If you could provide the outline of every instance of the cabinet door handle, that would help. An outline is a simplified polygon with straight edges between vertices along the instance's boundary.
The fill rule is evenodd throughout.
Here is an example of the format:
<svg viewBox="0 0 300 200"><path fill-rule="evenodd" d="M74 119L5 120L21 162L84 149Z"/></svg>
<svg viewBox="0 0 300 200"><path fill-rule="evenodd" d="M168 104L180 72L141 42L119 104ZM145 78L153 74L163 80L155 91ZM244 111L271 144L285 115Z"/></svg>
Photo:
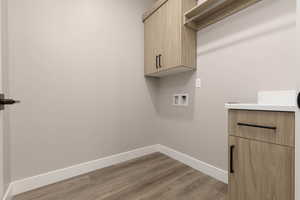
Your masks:
<svg viewBox="0 0 300 200"><path fill-rule="evenodd" d="M269 129L276 130L277 128L278 127L268 126L259 125L244 123L237 123L238 126L242 126L253 127L258 128Z"/></svg>
<svg viewBox="0 0 300 200"><path fill-rule="evenodd" d="M300 91L297 98L297 101L299 109L300 109Z"/></svg>
<svg viewBox="0 0 300 200"><path fill-rule="evenodd" d="M158 56L156 56L156 69L160 68L158 66Z"/></svg>
<svg viewBox="0 0 300 200"><path fill-rule="evenodd" d="M231 145L230 148L230 173L234 174L232 173L234 173L234 170L233 163L234 165L233 160L233 155L235 146L233 145Z"/></svg>
<svg viewBox="0 0 300 200"><path fill-rule="evenodd" d="M162 55L160 53L158 57L159 57L159 68L162 68L161 63L161 59Z"/></svg>

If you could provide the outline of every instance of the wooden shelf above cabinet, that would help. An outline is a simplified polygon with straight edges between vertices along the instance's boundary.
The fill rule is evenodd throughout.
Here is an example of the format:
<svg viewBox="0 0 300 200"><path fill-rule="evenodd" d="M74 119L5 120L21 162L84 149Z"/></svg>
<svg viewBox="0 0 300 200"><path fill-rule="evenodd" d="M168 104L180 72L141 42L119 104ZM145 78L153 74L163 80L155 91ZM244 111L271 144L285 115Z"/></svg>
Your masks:
<svg viewBox="0 0 300 200"><path fill-rule="evenodd" d="M206 1L199 5L198 5L189 11L184 14L184 25L197 31L202 29L217 22L246 8L262 0L206 0Z"/></svg>

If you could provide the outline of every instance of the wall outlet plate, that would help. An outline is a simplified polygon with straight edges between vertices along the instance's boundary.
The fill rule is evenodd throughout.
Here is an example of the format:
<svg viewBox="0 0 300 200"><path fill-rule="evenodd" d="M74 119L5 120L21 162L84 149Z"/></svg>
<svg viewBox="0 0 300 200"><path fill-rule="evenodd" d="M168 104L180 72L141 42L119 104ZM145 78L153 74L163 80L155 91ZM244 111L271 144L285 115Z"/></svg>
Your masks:
<svg viewBox="0 0 300 200"><path fill-rule="evenodd" d="M178 94L174 94L173 99L173 105L175 106L179 106L180 104L180 95Z"/></svg>
<svg viewBox="0 0 300 200"><path fill-rule="evenodd" d="M188 106L189 104L189 95L187 94L182 94L180 100L181 105L184 106Z"/></svg>
<svg viewBox="0 0 300 200"><path fill-rule="evenodd" d="M173 97L173 106L188 106L189 104L189 94L174 94Z"/></svg>

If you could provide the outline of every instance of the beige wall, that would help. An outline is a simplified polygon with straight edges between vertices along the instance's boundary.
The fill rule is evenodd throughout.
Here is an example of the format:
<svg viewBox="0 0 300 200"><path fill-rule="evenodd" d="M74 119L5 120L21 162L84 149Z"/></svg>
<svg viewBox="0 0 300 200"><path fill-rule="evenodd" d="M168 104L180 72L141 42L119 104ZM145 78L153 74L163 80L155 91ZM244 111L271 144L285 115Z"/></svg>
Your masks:
<svg viewBox="0 0 300 200"><path fill-rule="evenodd" d="M155 122L156 111L154 105L155 98L154 94L155 82L145 80L143 74L143 25L141 19L142 14L148 5L150 1L131 0L130 2L122 0L9 0L8 9L9 60L10 95L19 99L23 102L11 108L10 118L12 179L16 180L87 161L149 145L154 144Z"/></svg>
<svg viewBox="0 0 300 200"><path fill-rule="evenodd" d="M10 182L10 152L9 154L10 149L9 145L8 122L8 109L7 109L3 111L0 111L1 131L1 159L1 176L1 184L3 184L3 186L4 192L8 186ZM7 49L6 30L7 32L6 10L7 0L0 0L0 54L0 58L1 78L0 76L1 93L5 93L6 94L8 93L7 82L7 56L6 58L7 53Z"/></svg>
<svg viewBox="0 0 300 200"><path fill-rule="evenodd" d="M223 169L227 169L227 115L224 106L225 102L234 101L255 102L257 90L266 90L293 89L300 86L300 67L295 63L299 54L296 50L296 25L295 21L296 5L296 0L265 0L260 3L240 13L202 31L198 33L198 71L194 73L188 73L160 80L160 89L158 101L160 119L161 143ZM171 95L177 92L189 92L191 96L191 106L187 108L171 107ZM195 89L195 78L199 76L202 80L202 88Z"/></svg>
<svg viewBox="0 0 300 200"><path fill-rule="evenodd" d="M0 198L2 198L4 189L4 161L4 153L3 128L3 114L0 110ZM2 12L0 14L0 74L1 76L2 66L2 29L3 31L2 24ZM2 78L0 75L0 90L2 90ZM0 0L0 11L2 11L2 4L2 0Z"/></svg>

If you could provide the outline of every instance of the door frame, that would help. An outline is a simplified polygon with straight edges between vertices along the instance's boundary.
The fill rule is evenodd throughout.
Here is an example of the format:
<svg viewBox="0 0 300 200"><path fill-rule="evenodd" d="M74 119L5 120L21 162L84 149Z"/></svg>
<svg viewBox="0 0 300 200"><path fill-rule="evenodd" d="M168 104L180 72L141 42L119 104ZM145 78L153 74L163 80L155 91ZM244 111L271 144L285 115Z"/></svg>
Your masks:
<svg viewBox="0 0 300 200"><path fill-rule="evenodd" d="M3 116L4 115L3 111L0 111L0 196L2 199L4 192L4 141ZM1 94L3 92L2 83L2 48L3 26L2 20L3 20L2 12L3 6L3 0L0 0L0 40L0 90Z"/></svg>

